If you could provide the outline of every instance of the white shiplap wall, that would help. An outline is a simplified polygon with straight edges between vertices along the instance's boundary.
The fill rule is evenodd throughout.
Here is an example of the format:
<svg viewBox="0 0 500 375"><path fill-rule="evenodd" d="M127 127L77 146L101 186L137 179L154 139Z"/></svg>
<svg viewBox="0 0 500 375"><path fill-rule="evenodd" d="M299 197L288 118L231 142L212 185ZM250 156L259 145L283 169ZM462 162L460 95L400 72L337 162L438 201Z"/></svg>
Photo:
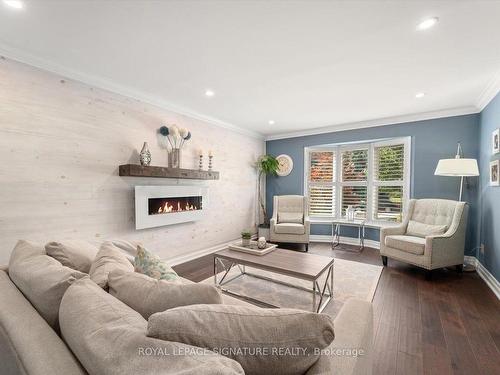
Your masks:
<svg viewBox="0 0 500 375"><path fill-rule="evenodd" d="M178 257L237 238L241 230L252 226L255 221L256 175L252 165L265 147L261 140L162 109L145 103L61 77L2 57L0 61L0 264L6 264L12 249L18 239L29 239L42 242L68 238L77 238L95 241L111 238L121 238L140 241L165 259ZM138 231L134 227L134 185L203 184L210 188L210 211L203 221ZM189 128L193 138L182 151L183 168L197 167L196 149L214 150L214 169L221 172L221 180L207 182L180 180L137 178L123 178L118 176L118 164L138 163L138 152L145 140L149 143L154 165L167 165L166 151L157 146L156 129L166 122Z"/></svg>

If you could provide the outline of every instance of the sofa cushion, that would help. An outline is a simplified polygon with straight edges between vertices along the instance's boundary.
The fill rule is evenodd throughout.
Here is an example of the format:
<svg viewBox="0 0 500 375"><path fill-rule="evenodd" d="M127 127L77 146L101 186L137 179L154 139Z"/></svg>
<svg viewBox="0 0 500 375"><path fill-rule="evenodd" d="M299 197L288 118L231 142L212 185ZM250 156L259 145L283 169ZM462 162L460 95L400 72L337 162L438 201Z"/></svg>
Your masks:
<svg viewBox="0 0 500 375"><path fill-rule="evenodd" d="M148 336L203 347L220 353L238 361L248 375L255 374L303 374L319 359L319 350L326 348L334 339L333 321L330 316L291 309L265 309L253 306L249 307L230 305L193 305L173 309L154 314L148 320Z"/></svg>
<svg viewBox="0 0 500 375"><path fill-rule="evenodd" d="M47 375L85 375L85 371L70 350L56 333L47 323L23 295L4 271L0 271L0 371L2 375L12 374Z"/></svg>
<svg viewBox="0 0 500 375"><path fill-rule="evenodd" d="M420 255L424 254L425 246L426 242L425 238L413 236L401 235L390 235L385 238L385 245L403 251L417 255Z"/></svg>
<svg viewBox="0 0 500 375"><path fill-rule="evenodd" d="M447 225L435 225L422 223L413 220L409 220L406 233L409 236L424 237L434 235L441 235L445 233L447 229Z"/></svg>
<svg viewBox="0 0 500 375"><path fill-rule="evenodd" d="M31 303L38 312L47 322L52 328L58 331L58 314L61 300L68 287L76 280L85 276L86 274L62 265L59 261L46 255L43 245L21 240L16 245L11 255L9 263L9 276L18 288Z"/></svg>
<svg viewBox="0 0 500 375"><path fill-rule="evenodd" d="M278 215L278 223L293 223L302 224L303 222L303 214L300 212L279 212Z"/></svg>
<svg viewBox="0 0 500 375"><path fill-rule="evenodd" d="M89 273L91 265L97 254L98 248L87 241L79 240L66 240L64 241L53 241L46 244L45 246L46 254L58 260L63 265L68 267L85 273Z"/></svg>
<svg viewBox="0 0 500 375"><path fill-rule="evenodd" d="M135 257L137 253L137 249L139 245L143 245L139 242L119 239L114 239L116 240L110 240L114 246L115 246L122 250L125 254L127 258L133 265Z"/></svg>
<svg viewBox="0 0 500 375"><path fill-rule="evenodd" d="M107 288L108 276L111 271L115 269L121 269L125 271L132 272L134 271L134 267L120 249L115 246L110 241L106 241L101 246L91 266L89 275L92 280L102 288Z"/></svg>
<svg viewBox="0 0 500 375"><path fill-rule="evenodd" d="M137 253L134 261L134 265L135 271L146 275L155 279L164 280L178 281L179 277L175 271L166 263L163 261L156 255L150 252L143 246L139 245L137 249Z"/></svg>
<svg viewBox="0 0 500 375"><path fill-rule="evenodd" d="M109 275L108 283L109 289L109 293L117 298L139 313L146 319L154 313L181 306L197 304L222 304L221 294L218 289L211 285L192 283L193 284L175 283L164 280L158 280L136 272L128 272L121 270L113 270Z"/></svg>
<svg viewBox="0 0 500 375"><path fill-rule="evenodd" d="M275 233L282 234L290 234L301 235L305 234L305 227L303 224L289 223L283 223L281 224L275 224L274 229Z"/></svg>
<svg viewBox="0 0 500 375"><path fill-rule="evenodd" d="M203 374L216 375L242 374L243 371L238 363L228 358L184 344L159 340L146 336L147 322L140 314L103 290L88 278L83 278L70 287L62 300L60 314L61 333L65 341L78 358L89 374L108 375L165 374Z"/></svg>

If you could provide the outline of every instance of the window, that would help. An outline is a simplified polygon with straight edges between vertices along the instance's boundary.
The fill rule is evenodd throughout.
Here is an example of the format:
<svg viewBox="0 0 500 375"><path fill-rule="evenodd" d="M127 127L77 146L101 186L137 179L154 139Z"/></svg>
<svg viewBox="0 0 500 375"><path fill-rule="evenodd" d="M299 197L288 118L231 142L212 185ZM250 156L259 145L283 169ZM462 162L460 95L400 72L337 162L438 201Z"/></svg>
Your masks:
<svg viewBox="0 0 500 375"><path fill-rule="evenodd" d="M405 203L409 198L409 184L410 162L409 157L410 137L382 141L306 148L305 189L309 198L309 213L312 218L320 221L321 218L345 217L348 206L354 206L356 218L377 221L400 221L405 207Z"/></svg>
<svg viewBox="0 0 500 375"><path fill-rule="evenodd" d="M333 201L335 194L335 188L334 184L335 180L335 165L335 153L331 151L319 151L311 151L309 159L310 160L309 171L309 183L308 190L310 215L319 216L331 216L335 215L335 206Z"/></svg>

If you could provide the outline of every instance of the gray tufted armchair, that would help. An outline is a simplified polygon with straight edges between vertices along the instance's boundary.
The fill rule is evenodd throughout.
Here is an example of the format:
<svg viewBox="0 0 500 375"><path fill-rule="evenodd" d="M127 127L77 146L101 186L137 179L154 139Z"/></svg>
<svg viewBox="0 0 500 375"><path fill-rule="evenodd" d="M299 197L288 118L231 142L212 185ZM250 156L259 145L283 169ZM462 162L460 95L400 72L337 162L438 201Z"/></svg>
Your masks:
<svg viewBox="0 0 500 375"><path fill-rule="evenodd" d="M380 233L380 252L384 265L387 265L387 258L391 258L415 265L429 270L456 265L460 271L464 260L464 249L468 210L466 202L459 202L451 200L435 199L415 199L409 201L408 212L401 226L382 229Z"/></svg>

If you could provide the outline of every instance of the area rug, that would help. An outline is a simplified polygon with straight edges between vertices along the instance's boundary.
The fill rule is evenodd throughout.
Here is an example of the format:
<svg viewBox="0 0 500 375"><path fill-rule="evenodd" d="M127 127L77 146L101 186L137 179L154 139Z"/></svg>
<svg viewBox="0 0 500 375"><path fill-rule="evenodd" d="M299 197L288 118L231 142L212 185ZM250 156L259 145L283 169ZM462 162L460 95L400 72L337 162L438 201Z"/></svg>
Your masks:
<svg viewBox="0 0 500 375"><path fill-rule="evenodd" d="M329 303L323 312L335 317L343 305L348 299L353 298L372 301L383 267L375 265L371 265L358 262L340 259L335 259L334 268L334 298ZM310 311L312 307L312 293L250 276L243 275L223 286L236 293L244 295L281 307L300 309ZM252 268L247 266L245 271L308 288L312 288L312 283L294 278ZM239 269L235 267L228 273L226 280L240 273ZM201 282L207 284L213 284L214 280L212 276ZM318 282L322 288L326 273ZM219 273L219 280L223 274Z"/></svg>

